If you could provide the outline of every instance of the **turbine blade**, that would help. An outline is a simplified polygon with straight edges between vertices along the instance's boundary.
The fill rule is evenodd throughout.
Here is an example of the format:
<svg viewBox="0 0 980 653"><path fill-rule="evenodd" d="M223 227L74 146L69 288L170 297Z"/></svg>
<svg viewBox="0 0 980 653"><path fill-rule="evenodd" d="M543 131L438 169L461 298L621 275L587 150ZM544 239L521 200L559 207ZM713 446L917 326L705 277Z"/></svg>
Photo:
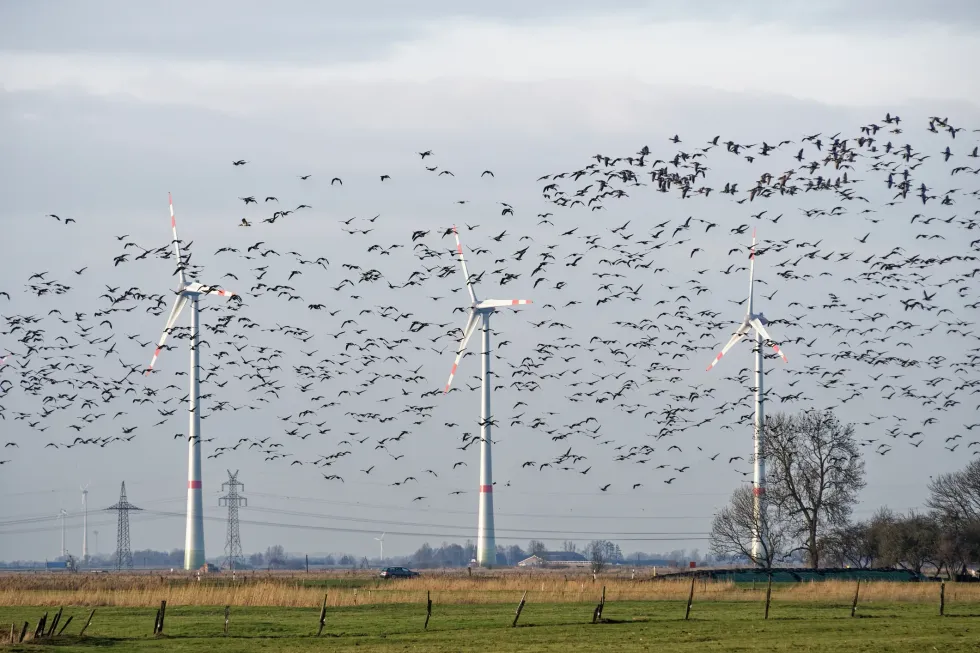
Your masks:
<svg viewBox="0 0 980 653"><path fill-rule="evenodd" d="M154 353L149 367L146 369L145 374L149 374L153 369L156 362L166 341L178 318L181 311L187 302L187 296L182 293L177 297L161 337Z"/></svg>
<svg viewBox="0 0 980 653"><path fill-rule="evenodd" d="M517 299L509 300L497 300L491 299L489 300L483 300L477 304L477 308L490 308L505 307L521 305L532 304L532 300L521 300Z"/></svg>
<svg viewBox="0 0 980 653"><path fill-rule="evenodd" d="M784 363L788 363L788 360L785 354L782 350L779 344L775 343L759 319L755 317L751 322L752 327L760 334L765 341L770 343L775 352L783 359Z"/></svg>
<svg viewBox="0 0 980 653"><path fill-rule="evenodd" d="M747 330L744 324L743 326L736 331L728 342L717 355L706 369L706 371L710 371L734 345L742 339Z"/></svg>
<svg viewBox="0 0 980 653"><path fill-rule="evenodd" d="M466 325L464 329L464 335L460 342L451 372L445 388L444 393L448 393L457 369L459 363L464 352L469 339L479 323L479 317L476 311L471 311Z"/></svg>
<svg viewBox="0 0 980 653"><path fill-rule="evenodd" d="M168 192L168 197L172 227L173 237L173 243L176 257L179 283L182 288L185 284L185 278L178 237L171 193Z"/></svg>
<svg viewBox="0 0 980 653"><path fill-rule="evenodd" d="M456 227L454 224L453 231L457 245L457 253L468 292L472 303L476 303L475 292L468 273L462 247L460 241Z"/></svg>

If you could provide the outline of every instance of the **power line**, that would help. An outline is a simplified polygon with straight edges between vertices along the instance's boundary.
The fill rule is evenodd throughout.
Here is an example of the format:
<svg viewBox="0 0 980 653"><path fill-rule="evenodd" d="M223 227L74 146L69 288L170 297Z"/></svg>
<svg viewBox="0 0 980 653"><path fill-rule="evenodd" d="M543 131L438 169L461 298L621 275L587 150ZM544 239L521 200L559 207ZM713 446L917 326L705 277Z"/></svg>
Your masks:
<svg viewBox="0 0 980 653"><path fill-rule="evenodd" d="M634 519L638 520L661 519L709 519L712 515L700 516L686 515L682 516L610 515L567 514L519 513L495 511L496 515L517 517L567 519L608 519L623 520ZM367 508L388 509L400 512L432 512L432 509L373 503L341 501L310 497L304 497L257 492L251 492L253 496L268 497L272 498L347 506L358 508ZM472 510L452 509L439 509L438 513L472 515Z"/></svg>
<svg viewBox="0 0 980 653"><path fill-rule="evenodd" d="M375 528L367 529L322 526L307 524L294 524L253 520L239 520L243 524L289 529L366 534L375 534L379 531ZM472 534L402 531L388 531L389 534L417 537L442 538L460 540L472 539ZM705 540L711 539L704 535L697 537L658 537L662 534L653 533L643 537L617 537L616 539L622 541L682 541ZM185 513L155 511L145 511L151 514L179 518L185 518ZM538 537L537 539L548 541L562 541L571 538L565 537ZM519 537L505 537L501 539L516 541L523 540L525 536ZM222 521L219 517L205 517L206 520L215 521Z"/></svg>
<svg viewBox="0 0 980 653"><path fill-rule="evenodd" d="M437 528L460 529L471 531L473 527L466 525L410 522L381 519L362 518L314 513L290 510L253 507L249 510L256 512L267 512L292 516L317 518L368 524L377 524L381 526L405 526L425 528ZM497 529L502 532L534 534L557 534L594 535L612 536L617 534L628 535L648 535L652 534L665 535L701 535L704 531L682 532L661 532L653 533L647 532L611 531L607 530L599 531L581 531L515 528Z"/></svg>

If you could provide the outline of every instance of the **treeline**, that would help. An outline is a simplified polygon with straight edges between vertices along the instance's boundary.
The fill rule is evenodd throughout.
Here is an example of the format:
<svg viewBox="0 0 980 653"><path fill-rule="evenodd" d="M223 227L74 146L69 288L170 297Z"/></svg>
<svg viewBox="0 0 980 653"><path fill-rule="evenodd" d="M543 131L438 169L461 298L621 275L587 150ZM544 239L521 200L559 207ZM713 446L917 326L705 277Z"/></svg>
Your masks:
<svg viewBox="0 0 980 653"><path fill-rule="evenodd" d="M929 572L958 577L980 562L980 460L971 461L963 470L937 476L928 483L927 511L897 514L885 506L868 520L858 521L851 519L860 490L865 487L864 464L853 426L840 423L831 411L805 411L796 415L777 414L766 419L763 450L768 470L767 486L758 520L751 486L735 490L727 506L717 512L712 525L711 544L714 554L753 562L766 569L800 555L809 566L887 567L896 567L919 573ZM759 547L753 556L753 540L759 540Z"/></svg>
<svg viewBox="0 0 980 653"><path fill-rule="evenodd" d="M627 564L631 562L670 561L685 565L690 561L709 562L711 556L703 555L697 549L687 550L677 549L666 552L634 552L624 556L619 546L607 540L595 540L580 547L575 541L566 540L557 549L549 549L543 541L532 539L524 549L519 545L497 546L497 566L514 566L533 555L542 556L549 553L580 553L594 568L610 564ZM393 565L404 565L420 568L463 567L469 565L475 559L476 551L475 544L469 540L462 545L446 543L434 548L427 542L409 556L388 558L387 562Z"/></svg>
<svg viewBox="0 0 980 653"><path fill-rule="evenodd" d="M847 525L830 533L822 543L826 561L833 565L861 568L896 567L919 573L936 571L949 577L966 576L968 569L980 562L980 520L948 519L948 515L939 512L896 514L887 508L882 508L869 520Z"/></svg>

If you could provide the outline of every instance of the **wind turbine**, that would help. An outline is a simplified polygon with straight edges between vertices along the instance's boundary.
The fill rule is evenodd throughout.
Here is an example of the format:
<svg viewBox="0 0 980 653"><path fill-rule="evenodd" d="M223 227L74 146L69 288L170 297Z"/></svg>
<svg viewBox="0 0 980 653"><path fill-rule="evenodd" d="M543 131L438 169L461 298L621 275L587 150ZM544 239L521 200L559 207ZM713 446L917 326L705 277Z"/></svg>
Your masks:
<svg viewBox="0 0 980 653"><path fill-rule="evenodd" d="M62 536L61 557L67 557L66 523L66 521L68 514L67 509L61 508L59 514L62 524Z"/></svg>
<svg viewBox="0 0 980 653"><path fill-rule="evenodd" d="M190 415L188 441L189 446L188 463L188 479L184 570L201 568L205 561L203 522L203 505L201 471L199 384L199 299L201 295L217 294L223 297L234 297L236 293L185 279L184 262L181 255L172 201L172 197L168 194L173 235L173 243L177 263L178 287L175 292L176 298L173 307L146 373L152 372L158 357L184 306L190 302L191 323L190 330L190 392L188 398Z"/></svg>
<svg viewBox="0 0 980 653"><path fill-rule="evenodd" d="M380 558L381 566L384 566L384 562L383 549L384 538L386 533L383 532L380 537L375 537L374 539L379 542L380 546Z"/></svg>
<svg viewBox="0 0 980 653"><path fill-rule="evenodd" d="M728 342L707 368L709 372L735 344L748 335L750 331L754 331L755 347L755 399L754 436L753 515L755 524L752 541L752 560L757 562L762 554L763 523L762 516L765 508L766 478L763 445L764 405L764 357L763 342L768 343L784 362L788 362L785 354L778 344L774 342L766 329L768 322L762 312L756 313L754 309L754 269L756 242L755 230L753 230L753 237L749 260L750 283L746 314L741 324Z"/></svg>
<svg viewBox="0 0 980 653"><path fill-rule="evenodd" d="M88 532L87 527L87 502L88 488L89 484L80 487L82 494L83 524L82 558L83 562L87 562L89 557L87 539Z"/></svg>
<svg viewBox="0 0 980 653"><path fill-rule="evenodd" d="M531 304L531 300L477 300L465 261L457 230L454 225L453 230L457 245L457 252L467 290L471 300L468 317L445 390L448 393L460 361L470 338L480 322L482 333L481 357L482 365L482 392L480 428L481 451L477 548L477 564L486 567L496 564L496 550L493 514L491 446L491 396L492 384L490 364L490 318L497 308Z"/></svg>

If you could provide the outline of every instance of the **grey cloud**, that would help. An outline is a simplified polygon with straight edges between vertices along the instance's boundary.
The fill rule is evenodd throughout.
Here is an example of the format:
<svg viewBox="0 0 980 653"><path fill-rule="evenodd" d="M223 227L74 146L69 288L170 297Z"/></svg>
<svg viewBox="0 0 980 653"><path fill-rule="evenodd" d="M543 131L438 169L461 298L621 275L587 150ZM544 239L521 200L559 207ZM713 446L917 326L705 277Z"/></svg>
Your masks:
<svg viewBox="0 0 980 653"><path fill-rule="evenodd" d="M586 0L503 0L491 3L438 0L416 3L393 0L324 3L313 0L286 0L273 5L255 0L231 3L178 0L159 5L113 0L83 3L55 0L12 2L0 5L0 45L14 51L110 53L155 56L175 59L202 58L242 61L352 62L379 59L396 43L419 37L436 21L457 18L477 20L486 19L515 24L543 24L586 17L606 19L624 15L656 21L667 20L777 22L822 29L860 33L876 29L908 28L929 22L961 27L980 23L980 3L964 0L924 3L911 0L826 1L778 0L679 2L663 0L622 0L605 4Z"/></svg>

